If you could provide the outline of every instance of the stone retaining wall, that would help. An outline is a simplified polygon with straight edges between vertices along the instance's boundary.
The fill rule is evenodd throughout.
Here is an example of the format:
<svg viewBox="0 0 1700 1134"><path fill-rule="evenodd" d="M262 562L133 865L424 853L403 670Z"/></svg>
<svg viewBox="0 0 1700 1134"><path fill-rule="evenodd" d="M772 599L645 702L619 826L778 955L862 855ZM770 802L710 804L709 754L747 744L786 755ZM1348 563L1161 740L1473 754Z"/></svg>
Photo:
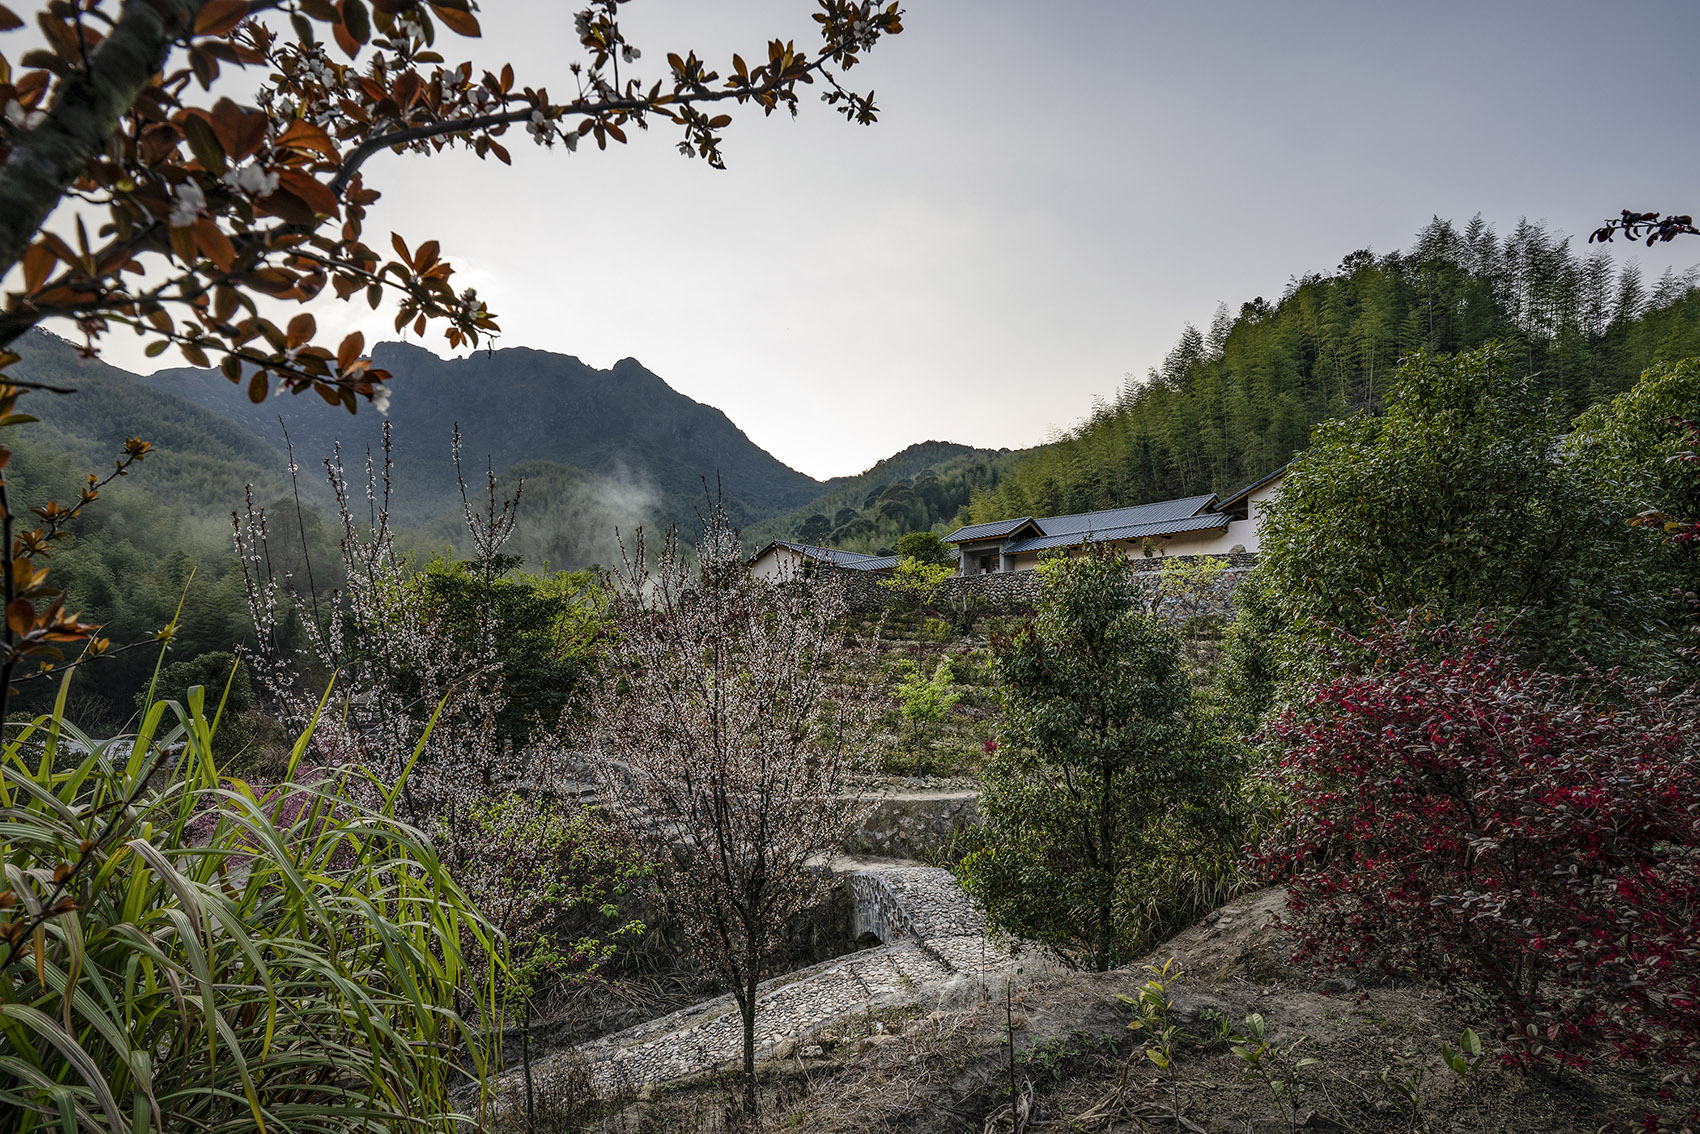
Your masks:
<svg viewBox="0 0 1700 1134"><path fill-rule="evenodd" d="M889 795L880 799L863 824L846 841L842 849L847 853L885 858L919 860L929 852L948 845L957 832L972 824L978 818L978 793L973 791Z"/></svg>
<svg viewBox="0 0 1700 1134"><path fill-rule="evenodd" d="M952 577L944 583L932 607L946 613L968 600L983 614L1017 614L1032 611L1038 600L1041 580L1038 571L1027 570ZM1204 612L1232 616L1231 596L1234 588L1257 562L1257 553L1233 552L1223 554L1169 558L1156 557L1130 560L1134 570L1141 573L1148 588L1157 586L1157 576L1166 562L1183 562L1207 559L1224 562L1226 568L1205 609L1180 611L1168 600L1158 603L1158 612L1190 617ZM836 569L835 574L842 580L849 609L860 614L900 607L905 601L879 585L887 574Z"/></svg>

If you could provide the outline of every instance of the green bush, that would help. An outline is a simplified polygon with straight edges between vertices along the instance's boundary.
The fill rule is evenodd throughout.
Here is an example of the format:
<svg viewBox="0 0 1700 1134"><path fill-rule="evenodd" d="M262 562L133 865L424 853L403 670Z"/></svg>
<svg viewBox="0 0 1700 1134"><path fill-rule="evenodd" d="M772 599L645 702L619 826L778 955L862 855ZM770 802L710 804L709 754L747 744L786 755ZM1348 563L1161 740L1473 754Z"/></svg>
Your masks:
<svg viewBox="0 0 1700 1134"><path fill-rule="evenodd" d="M1143 589L1128 563L1106 548L1075 558L1056 558L1042 564L1043 588L1034 621L999 644L997 666L1004 704L1004 745L987 744L978 845L957 868L964 888L1004 931L1042 944L1073 965L1103 969L1136 954L1161 934L1220 901L1240 880L1235 864L1238 841L1233 796L1236 768L1231 749L1206 739L1174 634L1156 617L1139 610Z"/></svg>
<svg viewBox="0 0 1700 1134"><path fill-rule="evenodd" d="M1441 623L1487 616L1512 630L1532 659L1564 663L1574 655L1601 664L1668 665L1670 628L1680 616L1672 557L1658 540L1625 524L1632 513L1620 479L1604 474L1610 464L1579 457L1561 414L1516 362L1491 346L1453 356L1418 354L1403 364L1385 414L1337 419L1317 426L1309 449L1295 461L1265 519L1258 572L1280 613L1275 655L1283 678L1303 682L1328 676L1320 647L1332 641L1330 627L1363 634L1387 611L1419 610Z"/></svg>
<svg viewBox="0 0 1700 1134"><path fill-rule="evenodd" d="M201 688L188 689L184 703L146 705L137 734L97 743L64 719L64 686L54 712L26 726L9 726L0 755L0 844L10 888L0 904L0 1133L55 1125L65 1130L337 1131L458 1128L450 1091L463 1066L480 1075L494 1063L493 963L472 972L463 960L462 937L475 938L492 958L499 946L491 928L444 870L428 840L392 816L394 794L353 767L315 774L299 762L309 738L298 740L287 780L261 795L239 780L221 779Z"/></svg>

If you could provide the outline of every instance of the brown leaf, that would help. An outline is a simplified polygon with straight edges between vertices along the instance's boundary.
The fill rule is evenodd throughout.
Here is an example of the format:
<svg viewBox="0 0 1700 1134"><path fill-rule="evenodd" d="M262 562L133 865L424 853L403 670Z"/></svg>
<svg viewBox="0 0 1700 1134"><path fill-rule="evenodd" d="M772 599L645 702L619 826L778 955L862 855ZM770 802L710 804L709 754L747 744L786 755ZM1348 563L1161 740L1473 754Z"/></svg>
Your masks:
<svg viewBox="0 0 1700 1134"><path fill-rule="evenodd" d="M22 258L26 294L35 292L45 281L50 270L56 259L52 250L42 243L36 243L29 247Z"/></svg>
<svg viewBox="0 0 1700 1134"><path fill-rule="evenodd" d="M282 169L278 171L281 187L301 200L318 216L340 216L340 208L336 196L328 187L311 176L298 170Z"/></svg>
<svg viewBox="0 0 1700 1134"><path fill-rule="evenodd" d="M430 7L433 13L447 26L461 36L472 38L480 37L481 29L477 20L470 12L441 3L431 3Z"/></svg>
<svg viewBox="0 0 1700 1134"><path fill-rule="evenodd" d="M341 0L342 24L351 38L358 44L362 45L369 41L371 28L369 15L363 0Z"/></svg>
<svg viewBox="0 0 1700 1134"><path fill-rule="evenodd" d="M313 316L309 313L302 313L293 317L289 322L286 333L288 346L298 347L308 342L316 332L316 323Z"/></svg>
<svg viewBox="0 0 1700 1134"><path fill-rule="evenodd" d="M196 242L202 252L218 266L221 271L228 272L234 267L236 253L232 243L210 217L198 218L193 227Z"/></svg>
<svg viewBox="0 0 1700 1134"><path fill-rule="evenodd" d="M226 155L221 142L211 123L200 115L188 114L181 124L182 131L192 153L204 168L215 175L222 175L227 169Z"/></svg>
<svg viewBox="0 0 1700 1134"><path fill-rule="evenodd" d="M27 599L19 598L9 603L6 609L7 624L11 631L20 638L27 637L35 627L36 613L33 603Z"/></svg>
<svg viewBox="0 0 1700 1134"><path fill-rule="evenodd" d="M4 5L0 5L0 31L9 31L23 26L25 22Z"/></svg>
<svg viewBox="0 0 1700 1134"><path fill-rule="evenodd" d="M320 126L303 119L295 119L281 134L277 143L278 147L318 152L332 162L340 161L341 156L333 140Z"/></svg>
<svg viewBox="0 0 1700 1134"><path fill-rule="evenodd" d="M208 0L196 16L194 31L196 35L222 36L234 29L248 14L248 3L244 0Z"/></svg>
<svg viewBox="0 0 1700 1134"><path fill-rule="evenodd" d="M337 354L337 366L339 371L348 371L360 357L363 352L364 344L364 337L362 332L356 331L346 336L340 345Z"/></svg>

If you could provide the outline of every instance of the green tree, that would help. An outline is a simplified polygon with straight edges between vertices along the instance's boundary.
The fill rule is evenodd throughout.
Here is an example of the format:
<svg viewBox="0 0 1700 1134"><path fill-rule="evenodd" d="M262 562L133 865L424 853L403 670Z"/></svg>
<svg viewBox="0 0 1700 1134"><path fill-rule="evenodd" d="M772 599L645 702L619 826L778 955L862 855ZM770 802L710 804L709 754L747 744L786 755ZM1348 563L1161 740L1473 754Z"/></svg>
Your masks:
<svg viewBox="0 0 1700 1134"><path fill-rule="evenodd" d="M512 751L522 750L559 724L576 703L576 695L592 659L592 643L601 626L606 599L593 572L553 572L541 575L520 572L517 557L508 556L497 564L502 573L489 578L477 563L436 558L413 580L438 628L458 648L470 654L484 635L492 639L493 667L485 682L499 682L504 703L495 720L496 737Z"/></svg>
<svg viewBox="0 0 1700 1134"><path fill-rule="evenodd" d="M878 585L912 606L916 622L914 663L918 670L924 657L925 629L925 616L955 572L947 565L905 557L899 559L890 577L878 581Z"/></svg>
<svg viewBox="0 0 1700 1134"><path fill-rule="evenodd" d="M1448 623L1485 616L1513 626L1533 655L1560 661L1576 650L1597 661L1655 660L1675 611L1666 588L1648 583L1668 571L1669 561L1655 540L1626 526L1622 486L1570 452L1563 413L1505 353L1493 346L1452 356L1419 354L1402 366L1383 416L1341 418L1318 425L1309 448L1288 473L1279 499L1266 515L1258 574L1279 611L1277 658L1285 677L1319 677L1317 643L1335 627L1361 633L1377 621L1379 610L1421 609Z"/></svg>
<svg viewBox="0 0 1700 1134"><path fill-rule="evenodd" d="M1650 367L1632 389L1608 401L1597 403L1577 419L1570 441L1571 458L1601 478L1619 480L1626 504L1635 516L1649 511L1686 516L1700 515L1700 482L1690 466L1676 459L1689 448L1686 436L1676 423L1700 415L1700 358Z"/></svg>
<svg viewBox="0 0 1700 1134"><path fill-rule="evenodd" d="M910 723L915 775L921 775L931 741L931 732L949 713L960 699L963 692L955 686L952 667L948 657L940 660L930 678L924 676L915 661L905 660L905 671L896 688L903 718Z"/></svg>
<svg viewBox="0 0 1700 1134"><path fill-rule="evenodd" d="M1102 970L1136 952L1175 908L1162 892L1178 867L1196 867L1224 844L1212 834L1222 809L1225 764L1201 739L1191 687L1181 664L1175 636L1159 619L1140 610L1141 586L1129 564L1109 549L1093 548L1081 556L1044 562L1041 597L1033 621L999 645L996 666L1004 708L1004 741L983 767L981 846L965 859L959 871L964 886L998 927L1046 946L1074 965Z"/></svg>
<svg viewBox="0 0 1700 1134"><path fill-rule="evenodd" d="M896 552L900 559L913 560L925 564L949 566L953 561L950 547L936 531L927 530L906 533L897 541Z"/></svg>

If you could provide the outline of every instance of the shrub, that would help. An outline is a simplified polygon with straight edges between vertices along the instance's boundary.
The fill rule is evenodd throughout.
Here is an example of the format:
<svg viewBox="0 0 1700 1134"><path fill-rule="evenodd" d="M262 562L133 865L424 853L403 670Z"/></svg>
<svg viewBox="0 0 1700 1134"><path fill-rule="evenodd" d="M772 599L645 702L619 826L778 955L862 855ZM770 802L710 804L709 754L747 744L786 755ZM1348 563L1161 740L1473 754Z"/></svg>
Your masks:
<svg viewBox="0 0 1700 1134"><path fill-rule="evenodd" d="M1128 958L1218 892L1238 837L1224 839L1232 764L1220 746L1205 744L1175 635L1156 617L1141 611L1142 584L1126 561L1109 549L1095 548L1077 558L1059 557L1042 563L1042 593L1034 620L998 645L997 670L1005 713L1003 746L988 745L977 846L958 867L961 884L999 929L1042 944L1072 965L1105 969Z"/></svg>
<svg viewBox="0 0 1700 1134"><path fill-rule="evenodd" d="M1492 345L1453 356L1418 354L1405 361L1385 414L1337 419L1317 426L1310 446L1293 464L1279 497L1264 515L1258 576L1266 582L1280 619L1274 652L1284 679L1323 680L1319 662L1332 626L1369 634L1381 609L1423 609L1446 621L1464 621L1483 612L1509 626L1515 621L1521 650L1534 661L1566 662L1574 652L1594 662L1670 668L1671 627L1684 617L1674 589L1681 578L1667 548L1625 522L1636 512L1612 461L1589 456L1597 447L1571 444L1564 418L1519 366Z"/></svg>
<svg viewBox="0 0 1700 1134"><path fill-rule="evenodd" d="M1274 775L1288 808L1260 854L1265 867L1291 873L1289 909L1301 953L1324 965L1371 966L1440 980L1483 994L1499 1011L1509 1052L1536 1062L1585 1065L1598 1055L1692 1064L1700 1058L1700 765L1693 740L1700 715L1692 695L1663 699L1592 670L1568 675L1522 666L1510 644L1490 630L1440 630L1387 623L1346 647L1373 660L1363 672L1344 675L1313 693L1303 714L1287 713L1273 730L1286 749Z"/></svg>
<svg viewBox="0 0 1700 1134"><path fill-rule="evenodd" d="M492 929L443 870L428 840L391 817L388 796L356 769L312 785L286 781L262 800L240 781L220 779L200 688L194 688L183 705L149 705L136 735L97 743L63 720L64 693L54 714L10 732L0 752L0 805L7 890L0 905L0 1132L36 1128L350 1131L399 1128L448 1130L461 1124L449 1094L462 1066L485 1072L494 1052L459 1009L491 1015L490 974L465 964L460 944L463 930L494 946Z"/></svg>

